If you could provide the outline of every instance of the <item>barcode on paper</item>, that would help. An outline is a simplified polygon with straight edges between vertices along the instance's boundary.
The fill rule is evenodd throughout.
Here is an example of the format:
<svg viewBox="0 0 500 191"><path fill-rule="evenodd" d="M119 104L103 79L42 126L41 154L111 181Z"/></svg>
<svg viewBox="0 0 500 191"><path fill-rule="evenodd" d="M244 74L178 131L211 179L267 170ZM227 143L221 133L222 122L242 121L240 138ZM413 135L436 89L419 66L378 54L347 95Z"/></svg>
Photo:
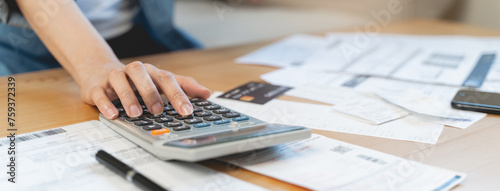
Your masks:
<svg viewBox="0 0 500 191"><path fill-rule="evenodd" d="M387 164L387 162L376 158L361 154L357 156L359 157L357 158L359 158L375 163L383 165Z"/></svg>
<svg viewBox="0 0 500 191"><path fill-rule="evenodd" d="M16 136L16 141L17 143L30 140L36 139L44 137L58 134L67 132L65 130L61 128L56 128L58 129L53 129L41 132L24 135ZM0 142L0 146L10 144L10 140L9 139L3 140L5 141Z"/></svg>
<svg viewBox="0 0 500 191"><path fill-rule="evenodd" d="M353 149L340 145L335 147L331 149L330 150L332 151L340 154L344 154L352 150Z"/></svg>

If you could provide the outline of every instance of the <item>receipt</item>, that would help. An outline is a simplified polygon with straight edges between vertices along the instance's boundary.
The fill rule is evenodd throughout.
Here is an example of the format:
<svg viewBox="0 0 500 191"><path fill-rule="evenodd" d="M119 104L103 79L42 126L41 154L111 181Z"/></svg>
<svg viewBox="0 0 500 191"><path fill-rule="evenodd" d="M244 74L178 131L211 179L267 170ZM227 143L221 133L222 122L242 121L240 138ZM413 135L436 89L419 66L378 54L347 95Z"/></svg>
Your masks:
<svg viewBox="0 0 500 191"><path fill-rule="evenodd" d="M402 118L378 125L369 124L355 120L349 116L341 115L332 111L331 106L304 103L280 100L272 100L264 105L260 105L232 100L217 98L222 92L214 92L212 96L209 100L216 103L270 123L277 123L281 124L302 126L310 128L331 131L378 137L400 140L404 140L411 141L434 144L436 143L441 133L444 126L440 124L430 123L419 119L410 115Z"/></svg>
<svg viewBox="0 0 500 191"><path fill-rule="evenodd" d="M465 174L423 164L419 162L408 160L358 146L328 138L320 135L313 134L311 138L262 150L255 151L219 158L221 160L246 169L314 190L404 190L408 191L417 190L448 190L463 181Z"/></svg>
<svg viewBox="0 0 500 191"><path fill-rule="evenodd" d="M427 115L436 117L439 119L434 119L433 121L447 125L453 126L464 129L486 116L486 114L482 113L468 111L464 111L451 108L450 104L446 104L434 97L425 95L416 90L412 89L407 89L400 92L396 92L392 91L390 92L380 91L376 92L377 95L383 98L389 102L404 108L422 115Z"/></svg>
<svg viewBox="0 0 500 191"><path fill-rule="evenodd" d="M266 65L278 67L297 66L303 64L304 60L318 50L322 49L328 43L321 37L316 36L301 34L297 34L280 41L267 46L243 56L236 59L236 62L240 64L253 64Z"/></svg>
<svg viewBox="0 0 500 191"><path fill-rule="evenodd" d="M395 120L401 118L410 114L410 113L404 110L390 104L383 102L376 98L372 98L367 96L360 99L353 99L337 104L332 107L335 111L353 116L353 117L360 118L369 122L370 123L379 125L380 124Z"/></svg>
<svg viewBox="0 0 500 191"><path fill-rule="evenodd" d="M18 150L17 155L19 169L17 173L18 181L14 184L7 181L7 174L0 172L0 187L4 190L83 190L141 190L137 187L96 161L95 154L99 149L105 150L140 172L145 176L167 189L172 190L265 190L257 186L193 163L179 162L168 162L160 160L107 127L98 121L91 121L63 127L21 135L17 137ZM7 140L3 137L0 141L0 149L5 150ZM1 164L7 164L7 155L1 155L0 160Z"/></svg>

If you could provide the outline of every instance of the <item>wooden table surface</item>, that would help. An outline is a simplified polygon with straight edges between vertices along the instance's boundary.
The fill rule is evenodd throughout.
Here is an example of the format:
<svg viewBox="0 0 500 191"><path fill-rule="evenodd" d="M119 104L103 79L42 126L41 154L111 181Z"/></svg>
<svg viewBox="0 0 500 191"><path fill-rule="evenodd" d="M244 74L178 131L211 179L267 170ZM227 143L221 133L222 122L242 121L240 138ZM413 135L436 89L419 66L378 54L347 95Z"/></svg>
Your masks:
<svg viewBox="0 0 500 191"><path fill-rule="evenodd" d="M472 126L464 130L445 126L437 145L417 143L342 133L317 130L312 131L325 136L427 164L467 173L467 179L453 190L487 190L500 189L500 117L496 115L489 115ZM53 69L37 72L15 75L17 91L16 97L18 133L26 133L58 127L91 120L98 120L98 109L85 104L80 99L79 87L64 69ZM175 73L192 76L202 84L214 91L225 91L249 81L260 81L260 75L277 69L272 67L244 65L234 64L234 59L259 48L270 42L235 47L207 50L197 50L155 55L123 60L123 62L138 60L152 64ZM382 29L382 33L393 33L427 35L453 34L483 36L500 36L500 31L489 30L450 22L427 20L414 20L396 23ZM236 168L214 160L209 160L200 163L206 166L272 190L305 190L305 189L288 183L245 170ZM0 111L1 120L0 137L5 137L7 133L7 110L3 105ZM0 82L1 91L0 100L7 101L7 77L1 77ZM283 96L279 99L297 100L313 103L315 102Z"/></svg>

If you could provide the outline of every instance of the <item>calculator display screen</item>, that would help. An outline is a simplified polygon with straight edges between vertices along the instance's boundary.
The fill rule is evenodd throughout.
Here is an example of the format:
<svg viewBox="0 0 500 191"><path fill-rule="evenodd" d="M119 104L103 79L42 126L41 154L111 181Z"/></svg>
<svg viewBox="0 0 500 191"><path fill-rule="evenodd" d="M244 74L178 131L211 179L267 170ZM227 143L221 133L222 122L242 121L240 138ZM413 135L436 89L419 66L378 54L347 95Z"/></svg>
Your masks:
<svg viewBox="0 0 500 191"><path fill-rule="evenodd" d="M251 138L281 133L294 131L306 129L307 128L294 126L275 124L268 124L234 131L232 131L195 137L193 137L167 142L163 145L170 146L188 148L194 148L216 144L234 141ZM263 139L258 141L267 141ZM272 136L268 138L272 140Z"/></svg>

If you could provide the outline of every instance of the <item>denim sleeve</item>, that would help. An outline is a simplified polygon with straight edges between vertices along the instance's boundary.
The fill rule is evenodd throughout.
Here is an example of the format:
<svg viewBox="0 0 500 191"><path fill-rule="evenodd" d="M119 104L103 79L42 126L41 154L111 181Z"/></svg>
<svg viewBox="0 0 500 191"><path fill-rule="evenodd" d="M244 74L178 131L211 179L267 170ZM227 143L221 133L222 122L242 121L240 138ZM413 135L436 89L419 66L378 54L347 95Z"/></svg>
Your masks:
<svg viewBox="0 0 500 191"><path fill-rule="evenodd" d="M14 0L0 0L0 23L8 25L20 27L24 28L28 28L30 27L28 23L20 11L17 5Z"/></svg>

